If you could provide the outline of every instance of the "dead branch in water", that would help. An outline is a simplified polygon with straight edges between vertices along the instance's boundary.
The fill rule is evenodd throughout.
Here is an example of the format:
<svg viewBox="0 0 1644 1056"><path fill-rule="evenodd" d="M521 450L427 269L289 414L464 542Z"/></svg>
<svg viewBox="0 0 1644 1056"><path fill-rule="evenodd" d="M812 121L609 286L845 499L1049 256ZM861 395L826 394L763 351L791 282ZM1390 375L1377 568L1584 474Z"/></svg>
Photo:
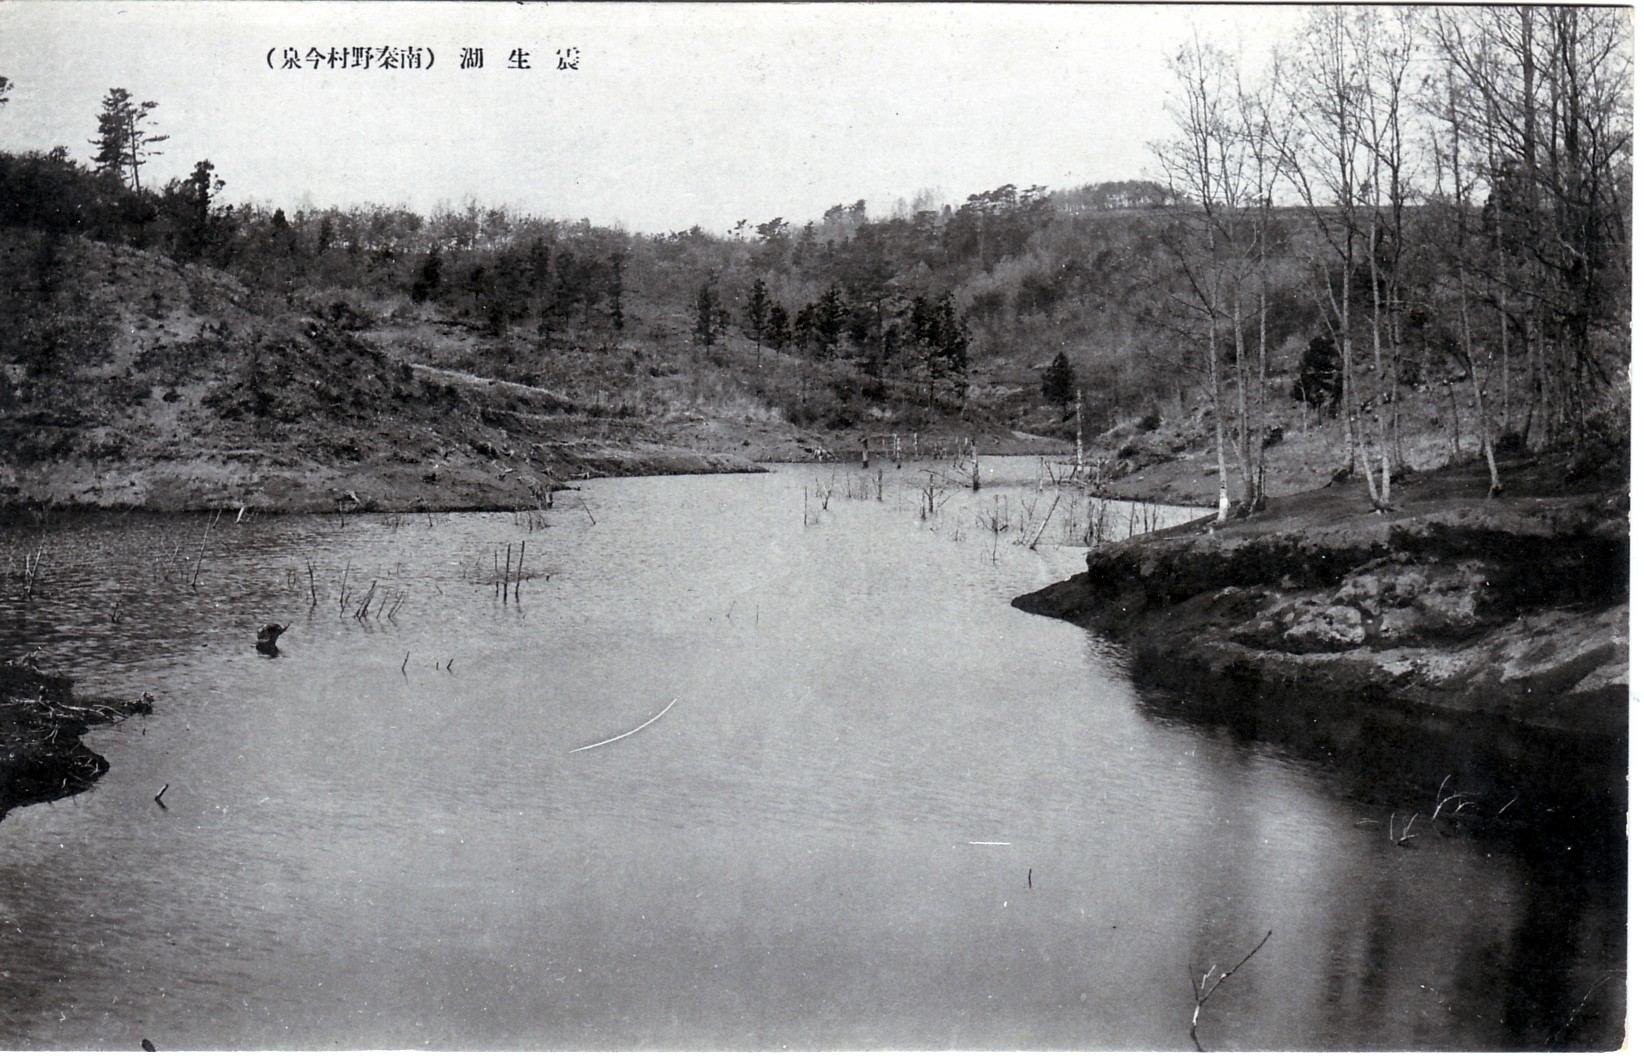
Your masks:
<svg viewBox="0 0 1644 1056"><path fill-rule="evenodd" d="M1195 1006L1190 1024L1190 1037L1193 1041L1197 1051L1205 1052L1197 1036L1197 1028L1201 1012L1210 998L1221 985L1256 955L1272 935L1270 929L1253 949L1230 969L1221 973L1211 982L1211 976L1217 971L1214 964L1201 975L1196 977L1190 968L1190 975L1195 997Z"/></svg>
<svg viewBox="0 0 1644 1056"><path fill-rule="evenodd" d="M196 591L206 547L210 532L220 518L222 511L220 507L216 512L216 516L208 522L202 537L192 579L190 585L191 591Z"/></svg>
<svg viewBox="0 0 1644 1056"><path fill-rule="evenodd" d="M662 717L677 703L677 696L659 713L637 727L627 732L611 738L570 750L568 755L613 743L626 738L642 730Z"/></svg>
<svg viewBox="0 0 1644 1056"><path fill-rule="evenodd" d="M1051 506L1040 525L1038 530L1034 535L1032 540L1028 545L1028 549L1035 551L1040 538L1055 511L1061 496L1059 492L1053 496L1053 501Z"/></svg>
<svg viewBox="0 0 1644 1056"><path fill-rule="evenodd" d="M43 542L36 551L31 555L25 551L24 558L24 597L26 601L32 599L46 550Z"/></svg>

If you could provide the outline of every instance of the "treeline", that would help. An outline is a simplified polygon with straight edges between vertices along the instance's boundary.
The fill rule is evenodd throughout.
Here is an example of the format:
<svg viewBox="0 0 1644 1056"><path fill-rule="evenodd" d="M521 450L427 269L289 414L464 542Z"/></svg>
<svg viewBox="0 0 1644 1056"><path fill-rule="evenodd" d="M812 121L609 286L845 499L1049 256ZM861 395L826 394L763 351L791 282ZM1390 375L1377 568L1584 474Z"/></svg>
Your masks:
<svg viewBox="0 0 1644 1056"><path fill-rule="evenodd" d="M1054 431L1078 404L1090 429L1170 408L1206 407L1230 501L1259 508L1264 496L1264 445L1284 399L1341 422L1340 462L1384 506L1402 469L1406 435L1433 424L1407 412L1420 389L1444 388L1471 405L1480 453L1611 440L1624 425L1630 318L1631 62L1625 11L1593 8L1373 8L1321 7L1265 77L1250 77L1236 57L1198 41L1176 56L1171 132L1154 147L1164 182L1128 181L1060 190L1004 185L943 206L926 199L871 218L863 201L835 205L818 218L741 221L732 230L639 234L468 203L427 215L384 206L294 211L225 205L210 161L157 190L141 180L155 143L156 106L111 91L88 166L58 151L0 158L0 223L127 242L229 270L266 295L343 320L355 309L467 321L520 360L603 363L671 349L672 369L714 370L796 421L843 427L905 414L990 416L1007 424Z"/></svg>

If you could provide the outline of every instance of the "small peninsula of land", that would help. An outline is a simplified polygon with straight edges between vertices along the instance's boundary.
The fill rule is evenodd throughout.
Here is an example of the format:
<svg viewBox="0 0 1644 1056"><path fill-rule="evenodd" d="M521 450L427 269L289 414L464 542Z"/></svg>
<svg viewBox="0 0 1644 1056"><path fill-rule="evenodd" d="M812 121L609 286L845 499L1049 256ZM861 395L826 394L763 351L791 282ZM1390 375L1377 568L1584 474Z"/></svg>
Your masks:
<svg viewBox="0 0 1644 1056"><path fill-rule="evenodd" d="M52 801L86 791L108 768L108 762L82 742L81 737L94 726L120 722L130 716L150 714L153 702L148 694L125 700L76 698L70 678L40 671L28 658L0 660L0 818L19 806Z"/></svg>
<svg viewBox="0 0 1644 1056"><path fill-rule="evenodd" d="M1628 497L1618 479L1574 479L1565 460L1523 458L1502 464L1503 494L1491 498L1488 473L1481 463L1454 465L1413 475L1398 488L1393 509L1372 511L1357 480L1275 498L1256 515L1219 524L1211 517L1092 550L1085 573L1015 600L1019 609L1074 621L1126 647L1138 681L1180 690L1254 693L1268 707L1292 699L1387 705L1439 719L1499 720L1566 733L1623 737L1627 725Z"/></svg>

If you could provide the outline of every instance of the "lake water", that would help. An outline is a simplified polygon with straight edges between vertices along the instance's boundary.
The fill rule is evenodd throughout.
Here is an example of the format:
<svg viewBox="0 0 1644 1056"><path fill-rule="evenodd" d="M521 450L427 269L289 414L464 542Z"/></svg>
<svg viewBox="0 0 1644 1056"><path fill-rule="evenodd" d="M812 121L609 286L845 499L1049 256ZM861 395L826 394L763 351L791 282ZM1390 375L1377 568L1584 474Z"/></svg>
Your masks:
<svg viewBox="0 0 1644 1056"><path fill-rule="evenodd" d="M0 653L33 650L87 693L156 694L155 712L87 737L111 768L89 793L16 810L0 822L0 1048L387 1048L498 1049L1189 1049L1195 978L1226 969L1272 935L1199 1011L1205 1048L1527 1049L1617 1044L1623 1010L1625 896L1617 807L1558 805L1507 780L1535 759L1427 741L1344 760L1332 741L1274 735L1130 685L1121 655L1074 626L1012 610L1011 597L1073 574L1099 507L1034 489L1031 460L984 460L981 492L913 467L880 478L837 467L781 467L768 475L591 481L543 514L226 518L105 516L16 523L1 532ZM1111 503L1102 526L1110 536L1172 515ZM493 574L524 545L526 579L502 601ZM23 600L20 554L46 547L35 599ZM277 658L252 649L257 626L289 622ZM1427 817L1444 794L1479 790L1459 819Z"/></svg>

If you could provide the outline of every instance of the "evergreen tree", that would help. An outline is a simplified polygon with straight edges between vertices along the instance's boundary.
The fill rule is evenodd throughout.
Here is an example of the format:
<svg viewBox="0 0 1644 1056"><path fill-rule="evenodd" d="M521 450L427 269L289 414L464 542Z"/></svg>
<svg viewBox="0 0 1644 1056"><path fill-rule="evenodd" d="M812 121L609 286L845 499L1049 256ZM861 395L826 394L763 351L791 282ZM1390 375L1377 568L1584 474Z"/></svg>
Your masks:
<svg viewBox="0 0 1644 1056"><path fill-rule="evenodd" d="M927 390L927 404L935 407L939 392L945 388L952 388L956 397L962 402L968 375L968 354L969 332L965 322L956 315L951 294L945 294L934 304L922 296L916 296L911 306L909 322L911 355L923 369Z"/></svg>
<svg viewBox="0 0 1644 1056"><path fill-rule="evenodd" d="M779 351L787 347L792 341L788 311L779 303L773 302L770 307L766 331L768 342L773 349Z"/></svg>
<svg viewBox="0 0 1644 1056"><path fill-rule="evenodd" d="M933 350L934 360L932 373L943 380L953 388L956 402L963 403L968 378L968 354L969 332L965 321L956 314L951 294L945 294L938 305L937 340Z"/></svg>
<svg viewBox="0 0 1644 1056"><path fill-rule="evenodd" d="M1058 352L1042 376L1041 391L1046 400L1057 405L1065 416L1068 406L1074 398L1076 387L1076 378L1065 351Z"/></svg>
<svg viewBox="0 0 1644 1056"><path fill-rule="evenodd" d="M718 336L719 308L717 291L711 281L702 285L698 290L695 301L695 320L693 328L693 337L706 348L711 348Z"/></svg>
<svg viewBox="0 0 1644 1056"><path fill-rule="evenodd" d="M623 277L626 264L625 255L619 251L612 254L610 258L610 271L607 291L609 315L613 329L620 332L626 323L622 304L623 288Z"/></svg>
<svg viewBox="0 0 1644 1056"><path fill-rule="evenodd" d="M176 226L173 238L173 254L183 259L198 259L223 243L220 218L213 213L213 202L224 186L224 181L214 175L214 165L207 159L197 163L189 179L168 184L162 197L165 211L171 215ZM277 235L287 234L289 226L282 211L277 211L272 222Z"/></svg>
<svg viewBox="0 0 1644 1056"><path fill-rule="evenodd" d="M94 160L96 171L124 180L134 190L141 191L140 170L149 158L161 154L152 145L166 140L170 136L153 134L144 127L158 103L151 101L134 103L128 91L122 88L112 88L104 98L98 120L98 137L90 143L98 148Z"/></svg>
<svg viewBox="0 0 1644 1056"><path fill-rule="evenodd" d="M438 295L442 280L442 262L438 244L431 246L423 263L419 269L410 291L413 301L420 304L433 299Z"/></svg>
<svg viewBox="0 0 1644 1056"><path fill-rule="evenodd" d="M1343 393L1342 357L1335 341L1328 335L1314 336L1302 356L1297 379L1292 388L1292 398L1333 415L1337 412Z"/></svg>
<svg viewBox="0 0 1644 1056"><path fill-rule="evenodd" d="M795 321L795 340L819 359L828 359L834 356L848 316L842 293L837 286L830 286L816 302L806 304L800 309Z"/></svg>
<svg viewBox="0 0 1644 1056"><path fill-rule="evenodd" d="M554 291L550 310L556 322L563 324L569 321L572 310L582 298L582 270L576 257L569 249L562 249L556 254Z"/></svg>
<svg viewBox="0 0 1644 1056"><path fill-rule="evenodd" d="M748 295L744 310L745 327L744 332L748 337L756 342L756 350L762 349L767 336L770 320L771 304L764 279L756 278L753 282Z"/></svg>

